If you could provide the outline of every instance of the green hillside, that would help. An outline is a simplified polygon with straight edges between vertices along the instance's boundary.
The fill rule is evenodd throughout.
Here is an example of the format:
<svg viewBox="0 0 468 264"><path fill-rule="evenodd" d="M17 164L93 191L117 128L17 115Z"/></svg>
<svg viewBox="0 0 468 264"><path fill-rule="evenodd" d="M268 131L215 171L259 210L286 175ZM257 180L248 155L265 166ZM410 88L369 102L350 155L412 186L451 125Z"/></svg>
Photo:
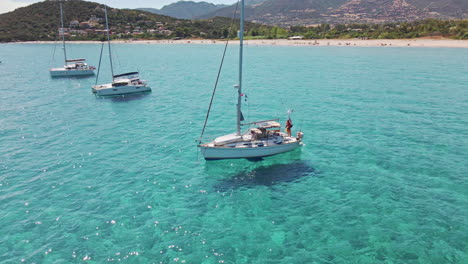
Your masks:
<svg viewBox="0 0 468 264"><path fill-rule="evenodd" d="M457 18L461 18L465 17L468 13L468 1L466 0L411 0L407 0L408 3L416 7L421 9L425 9L432 12L437 12L444 15L451 16Z"/></svg>
<svg viewBox="0 0 468 264"><path fill-rule="evenodd" d="M448 20L428 19L421 21L392 23L376 24L340 24L333 26L325 24L315 27L294 26L290 28L290 34L301 35L308 39L406 39L426 37L441 37L457 39L468 39L468 20Z"/></svg>
<svg viewBox="0 0 468 264"><path fill-rule="evenodd" d="M158 39L165 39L177 37L186 38L218 38L227 37L227 30L231 22L229 18L215 18L206 20L194 21L174 18L138 10L108 8L109 22L113 37L122 39L129 38ZM0 15L0 42L19 41L48 40L56 40L58 36L58 29L60 25L60 9L58 1L49 0L30 5L5 14ZM103 38L105 26L104 17L104 5L92 2L77 0L63 1L64 15L64 27L70 29L68 38L72 40L99 40ZM272 27L247 22L246 27L249 30L265 31ZM70 25L75 20L76 26Z"/></svg>
<svg viewBox="0 0 468 264"><path fill-rule="evenodd" d="M468 39L468 20L447 20L427 19L413 22L379 23L367 23L323 24L311 27L301 26L294 26L287 28L262 25L249 22L246 23L246 38L285 38L297 35L301 35L308 39L353 38L366 38L373 39L394 38L445 37L459 39ZM234 21L234 28L229 36L229 27L232 22L230 18L223 17L201 20L184 20L137 10L133 10L108 8L110 27L113 39L160 39L183 38L202 38L207 39L236 38L239 21ZM59 2L50 0L38 3L4 14L0 14L0 42L27 41L47 40L51 41L59 39L58 30L60 22ZM78 0L64 1L65 25L68 40L101 40L105 39L104 5ZM338 5L341 0L335 0L327 2L323 0L298 0L293 3L298 3L307 1L325 4L322 8L327 9L329 5ZM300 7L292 5L290 8Z"/></svg>
<svg viewBox="0 0 468 264"><path fill-rule="evenodd" d="M300 25L305 26L326 23L334 24L353 23L378 23L412 21L421 20L432 18L445 19L468 19L468 0L353 0L267 0L257 5L246 7L246 19L258 23L281 26L296 26ZM213 11L200 16L200 18L207 18L217 16L231 16L236 6L232 6Z"/></svg>

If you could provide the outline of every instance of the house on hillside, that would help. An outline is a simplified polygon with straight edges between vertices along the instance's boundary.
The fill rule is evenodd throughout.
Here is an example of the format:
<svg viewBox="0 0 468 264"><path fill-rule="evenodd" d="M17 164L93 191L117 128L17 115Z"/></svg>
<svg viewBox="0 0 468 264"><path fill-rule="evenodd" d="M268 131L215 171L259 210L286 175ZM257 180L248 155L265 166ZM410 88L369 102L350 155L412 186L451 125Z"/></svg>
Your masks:
<svg viewBox="0 0 468 264"><path fill-rule="evenodd" d="M161 31L160 31L163 35L170 36L173 32L174 31L168 30L163 30Z"/></svg>
<svg viewBox="0 0 468 264"><path fill-rule="evenodd" d="M69 27L71 28L75 28L79 27L80 23L78 20L73 20L72 22L71 20Z"/></svg>
<svg viewBox="0 0 468 264"><path fill-rule="evenodd" d="M91 23L91 21L95 22L99 22L98 23L103 19L96 17L96 15L92 15L89 20Z"/></svg>
<svg viewBox="0 0 468 264"><path fill-rule="evenodd" d="M87 36L88 34L89 33L85 30L76 29L72 29L68 31L71 33L69 34L79 35Z"/></svg>
<svg viewBox="0 0 468 264"><path fill-rule="evenodd" d="M79 25L80 28L90 28L90 24L87 22L81 22Z"/></svg>

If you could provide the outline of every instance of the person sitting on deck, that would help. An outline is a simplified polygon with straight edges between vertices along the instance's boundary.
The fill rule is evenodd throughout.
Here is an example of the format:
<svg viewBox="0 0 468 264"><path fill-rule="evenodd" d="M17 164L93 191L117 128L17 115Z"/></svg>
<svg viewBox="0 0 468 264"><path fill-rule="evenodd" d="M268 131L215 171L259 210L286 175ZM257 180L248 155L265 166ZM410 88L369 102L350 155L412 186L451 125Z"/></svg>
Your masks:
<svg viewBox="0 0 468 264"><path fill-rule="evenodd" d="M291 137L291 128L293 127L292 120L289 118L286 122L285 129L286 127L286 132L289 137Z"/></svg>

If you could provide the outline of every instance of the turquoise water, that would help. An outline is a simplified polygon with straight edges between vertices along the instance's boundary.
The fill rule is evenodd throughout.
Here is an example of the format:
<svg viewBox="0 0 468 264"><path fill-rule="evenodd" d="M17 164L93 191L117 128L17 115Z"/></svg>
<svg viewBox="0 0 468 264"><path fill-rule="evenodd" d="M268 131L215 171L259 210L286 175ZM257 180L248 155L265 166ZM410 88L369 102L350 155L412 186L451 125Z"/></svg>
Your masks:
<svg viewBox="0 0 468 264"><path fill-rule="evenodd" d="M47 70L50 66L61 66L59 49L51 62L53 45L5 44L0 46L0 173L0 263L103 263L107 262L142 263L468 263L468 180L468 53L465 49L412 48L302 47L246 46L245 85L249 100L243 111L249 121L277 117L284 123L287 108L293 108L294 131L302 129L306 146L299 150L258 161L241 160L206 162L198 156L195 140L199 137L223 47L219 45L114 45L116 72L139 70L154 90L151 94L99 99L91 93L94 78L51 79ZM231 47L205 139L235 131L235 117L236 49ZM98 61L99 44L74 44L69 46L70 57L85 57L96 66ZM100 81L108 81L110 74L106 59Z"/></svg>

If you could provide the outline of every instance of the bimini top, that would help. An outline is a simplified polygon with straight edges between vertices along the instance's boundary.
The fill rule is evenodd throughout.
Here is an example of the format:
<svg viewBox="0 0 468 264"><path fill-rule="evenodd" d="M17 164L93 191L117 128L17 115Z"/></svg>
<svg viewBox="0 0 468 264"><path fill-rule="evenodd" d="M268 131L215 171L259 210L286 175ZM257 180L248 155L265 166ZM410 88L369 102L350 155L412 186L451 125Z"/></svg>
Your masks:
<svg viewBox="0 0 468 264"><path fill-rule="evenodd" d="M83 62L87 60L84 59L69 59L71 60L66 60L66 62Z"/></svg>
<svg viewBox="0 0 468 264"><path fill-rule="evenodd" d="M281 127L280 123L276 122L280 119L274 119L272 120L267 120L254 122L250 123L242 124L243 126L248 125L255 125L259 128L266 128L264 129L273 128L277 128Z"/></svg>
<svg viewBox="0 0 468 264"><path fill-rule="evenodd" d="M128 76L137 75L140 73L138 72L128 72L130 73L126 73L112 76L115 78L119 78Z"/></svg>
<svg viewBox="0 0 468 264"><path fill-rule="evenodd" d="M266 128L264 129L273 128L277 128L281 127L280 123L279 123L275 121L266 121L268 122L257 123L257 126L260 128Z"/></svg>

